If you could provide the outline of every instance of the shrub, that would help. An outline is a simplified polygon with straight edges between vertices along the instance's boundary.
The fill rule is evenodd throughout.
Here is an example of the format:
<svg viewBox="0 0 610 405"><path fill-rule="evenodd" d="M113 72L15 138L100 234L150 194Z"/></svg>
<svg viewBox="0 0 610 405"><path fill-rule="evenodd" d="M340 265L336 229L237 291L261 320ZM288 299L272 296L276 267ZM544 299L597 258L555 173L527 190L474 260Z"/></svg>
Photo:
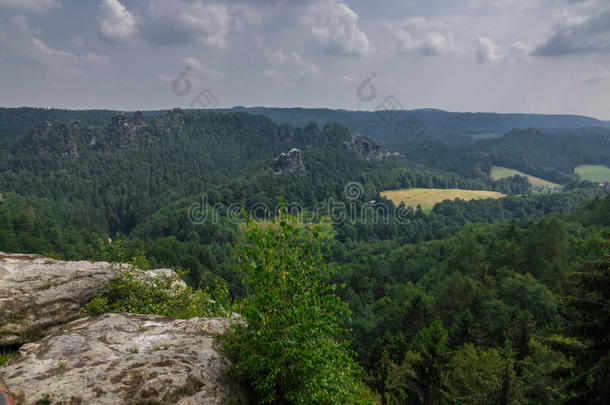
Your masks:
<svg viewBox="0 0 610 405"><path fill-rule="evenodd" d="M86 315L95 315L105 313L127 313L152 314L182 318L220 316L226 316L231 313L230 299L226 286L218 284L214 292L195 290L183 283L179 276L159 275L152 278L136 267L128 265L117 268L114 277L105 293L99 294L90 301L85 308Z"/></svg>
<svg viewBox="0 0 610 405"><path fill-rule="evenodd" d="M247 292L239 310L246 322L233 324L231 333L225 339L224 350L236 362L231 373L250 387L258 403L322 404L370 403L369 394L359 380L360 370L352 358L345 339L346 329L341 325L350 312L336 295L336 286L327 282L331 272L325 265L320 234L295 227L288 223L288 217L284 216L273 226L263 228L249 221L246 227L244 241L237 246L237 264Z"/></svg>

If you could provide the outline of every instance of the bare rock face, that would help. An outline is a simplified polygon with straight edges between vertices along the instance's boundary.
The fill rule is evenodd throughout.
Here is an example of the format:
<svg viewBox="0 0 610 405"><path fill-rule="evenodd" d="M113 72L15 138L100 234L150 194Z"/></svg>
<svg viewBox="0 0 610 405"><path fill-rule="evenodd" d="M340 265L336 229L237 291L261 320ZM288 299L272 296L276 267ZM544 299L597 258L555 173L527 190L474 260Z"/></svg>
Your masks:
<svg viewBox="0 0 610 405"><path fill-rule="evenodd" d="M282 153L276 158L274 167L276 174L296 174L305 173L305 167L302 161L302 153L300 149L293 148L287 153Z"/></svg>
<svg viewBox="0 0 610 405"><path fill-rule="evenodd" d="M18 254L9 254L0 252L0 346L26 343L49 333L62 324L81 317L81 308L98 293L103 292L114 275L116 266L106 262L97 262L79 261L69 262L52 259L36 255ZM143 277L154 278L161 274L170 275L174 272L168 269L159 269L142 272Z"/></svg>
<svg viewBox="0 0 610 405"><path fill-rule="evenodd" d="M91 263L87 261L67 262L59 261L35 255L13 254L0 253L0 346L28 342L43 335L56 326L82 316L80 310L95 294L103 289L113 277L114 273L111 264L104 262Z"/></svg>
<svg viewBox="0 0 610 405"><path fill-rule="evenodd" d="M194 318L186 320L149 315L119 314L107 314L96 317L80 319L66 325L52 335L37 342L23 345L18 354L0 369L17 402L24 405L37 403L70 404L211 404L247 404L244 393L225 375L231 363L218 351L214 336L223 334L227 331L229 320L225 318Z"/></svg>
<svg viewBox="0 0 610 405"><path fill-rule="evenodd" d="M390 152L382 148L381 145L361 135L352 134L349 142L344 142L343 146L361 155L366 161L378 161L394 159L404 159L405 156L396 152Z"/></svg>

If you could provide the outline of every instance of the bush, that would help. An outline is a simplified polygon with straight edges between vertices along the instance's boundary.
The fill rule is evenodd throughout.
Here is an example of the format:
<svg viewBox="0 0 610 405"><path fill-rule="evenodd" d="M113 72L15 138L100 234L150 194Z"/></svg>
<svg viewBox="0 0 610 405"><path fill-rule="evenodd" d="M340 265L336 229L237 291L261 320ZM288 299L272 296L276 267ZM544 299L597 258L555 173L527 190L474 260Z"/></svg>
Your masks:
<svg viewBox="0 0 610 405"><path fill-rule="evenodd" d="M336 286L327 283L330 273L325 264L320 234L289 225L286 215L271 226L261 227L251 222L246 226L244 242L237 246L237 263L247 293L239 310L246 322L233 324L231 335L225 338L224 350L236 362L231 373L241 381L249 385L258 403L323 404L370 403L369 395L359 379L360 369L352 359L345 340L346 329L340 325L349 314L346 306L336 295Z"/></svg>
<svg viewBox="0 0 610 405"><path fill-rule="evenodd" d="M97 295L85 308L85 314L94 315L105 313L127 313L152 314L182 318L220 316L228 316L231 312L231 308L229 296L226 286L219 284L211 295L208 291L195 290L183 283L178 275L159 275L152 277L136 267L129 265L117 267L115 276L105 293Z"/></svg>

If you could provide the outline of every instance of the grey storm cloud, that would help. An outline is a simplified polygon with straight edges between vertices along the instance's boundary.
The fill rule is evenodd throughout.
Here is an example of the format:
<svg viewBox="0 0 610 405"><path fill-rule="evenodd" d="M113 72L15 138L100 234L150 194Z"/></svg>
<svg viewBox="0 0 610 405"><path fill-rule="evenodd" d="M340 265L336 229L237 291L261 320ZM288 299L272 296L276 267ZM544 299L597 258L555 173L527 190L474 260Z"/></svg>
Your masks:
<svg viewBox="0 0 610 405"><path fill-rule="evenodd" d="M533 55L540 56L558 56L572 54L597 53L610 53L610 10L597 16L592 17L580 24L568 26L557 27L554 32L548 40L534 49Z"/></svg>

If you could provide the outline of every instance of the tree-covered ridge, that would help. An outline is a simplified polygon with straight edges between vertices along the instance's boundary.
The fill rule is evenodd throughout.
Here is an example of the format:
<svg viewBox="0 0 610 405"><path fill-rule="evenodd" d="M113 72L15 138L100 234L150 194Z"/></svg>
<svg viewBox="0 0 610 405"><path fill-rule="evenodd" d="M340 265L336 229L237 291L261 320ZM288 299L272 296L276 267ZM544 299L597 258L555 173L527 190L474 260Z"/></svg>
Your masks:
<svg viewBox="0 0 610 405"><path fill-rule="evenodd" d="M75 120L79 120L91 126L103 126L107 124L114 115L118 114L118 111L105 110L75 110L22 107L20 108L0 108L0 140L3 147L11 141L27 134L37 125L45 121L55 122L59 121L64 122L71 122Z"/></svg>
<svg viewBox="0 0 610 405"><path fill-rule="evenodd" d="M104 128L93 128L81 123L42 123L0 155L0 189L25 195L79 201L104 212L110 232L128 232L150 214L164 205L183 197L203 192L209 195L212 203L221 201L228 204L243 201L249 206L257 202L273 203L278 195L284 195L288 200L308 205L326 198L339 196L347 182L359 179L370 185L366 196L373 199L381 189L418 186L488 189L495 183L471 179L441 170L429 169L408 161L368 161L342 145L353 134L349 128L330 123L321 129L314 124L301 128L275 124L265 117L239 113L224 114L175 110L163 116L146 118L133 116L122 117ZM306 173L302 176L278 176L273 173L274 158L294 147L302 149Z"/></svg>
<svg viewBox="0 0 610 405"><path fill-rule="evenodd" d="M238 111L264 115L280 123L288 123L292 125L303 126L313 122L323 125L330 122L336 122L350 127L358 132L387 143L404 142L406 130L413 129L412 122L416 120L428 136L432 135L447 143L470 143L473 139L463 135L489 133L505 133L515 129L539 128L550 129L567 129L597 127L610 128L610 123L589 117L572 115L510 114L488 113L450 112L436 109L392 110L387 114L380 106L378 111L354 111L325 109L246 107L236 107L232 109L220 111Z"/></svg>

